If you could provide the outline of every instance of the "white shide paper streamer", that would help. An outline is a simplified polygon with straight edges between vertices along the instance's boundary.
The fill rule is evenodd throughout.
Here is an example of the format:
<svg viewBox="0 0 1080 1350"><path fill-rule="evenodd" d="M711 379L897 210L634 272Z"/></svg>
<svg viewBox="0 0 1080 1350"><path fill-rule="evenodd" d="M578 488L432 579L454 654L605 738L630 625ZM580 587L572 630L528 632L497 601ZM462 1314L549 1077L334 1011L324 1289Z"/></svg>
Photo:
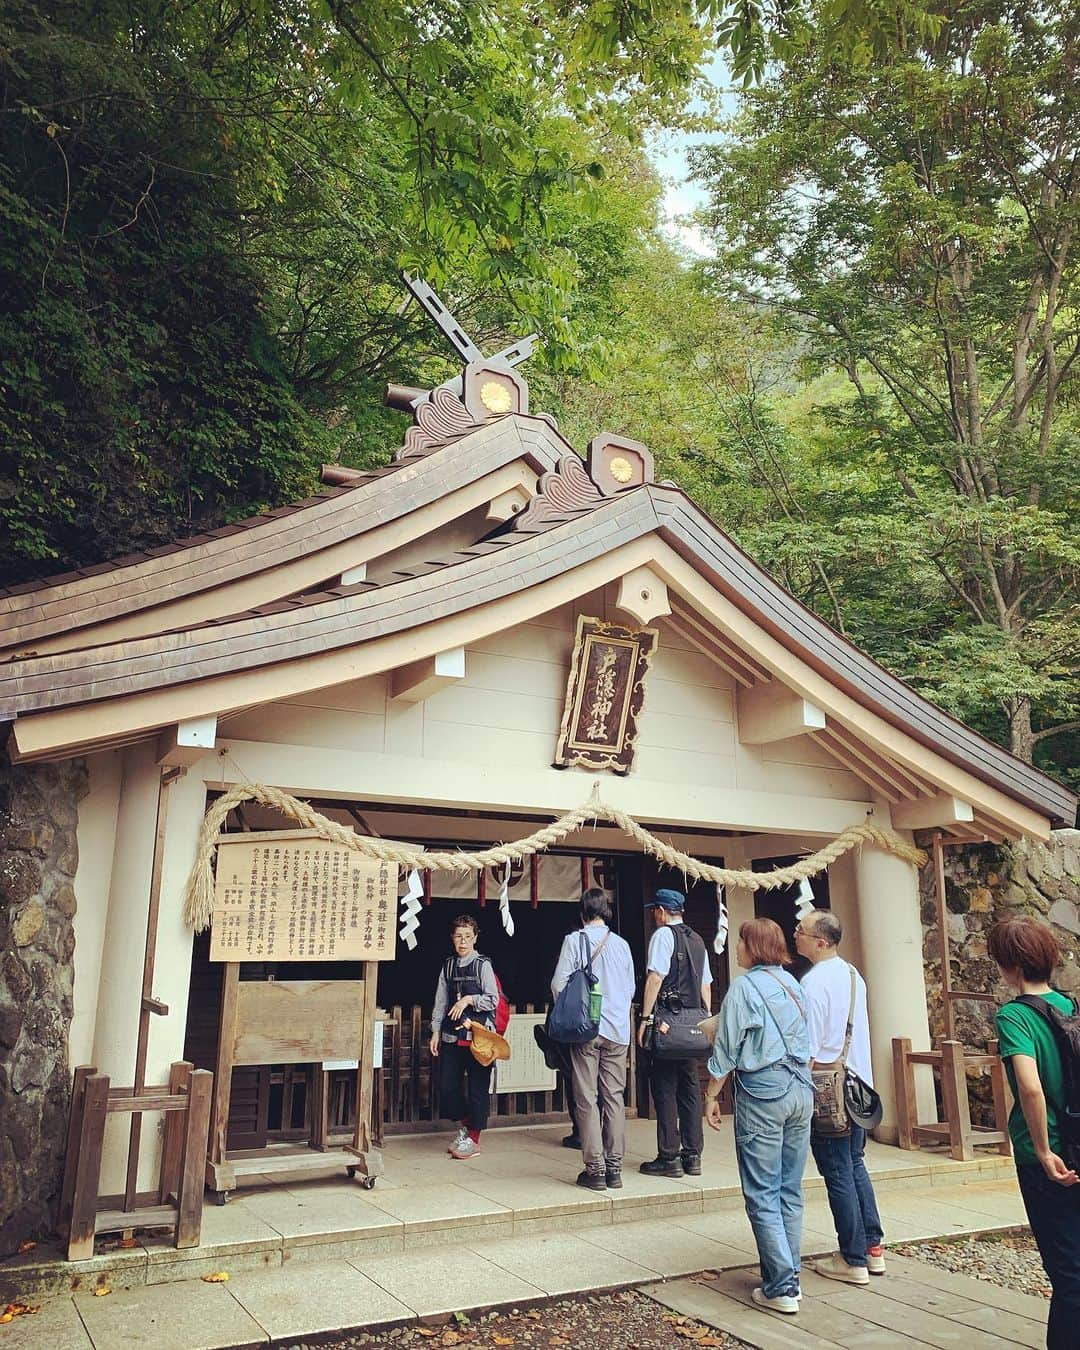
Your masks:
<svg viewBox="0 0 1080 1350"><path fill-rule="evenodd" d="M509 890L512 866L509 859L505 864L499 899L499 907L502 924L508 936L514 936L515 927L510 909Z"/></svg>
<svg viewBox="0 0 1080 1350"><path fill-rule="evenodd" d="M414 869L409 872L407 879L407 889L401 900L399 935L409 950L414 950L417 945L416 932L419 926L419 916L424 890L419 870Z"/></svg>
<svg viewBox="0 0 1080 1350"><path fill-rule="evenodd" d="M724 901L724 886L717 884L716 889L718 912L717 932L713 945L715 953L719 956L724 953L728 936L729 922L728 915Z"/></svg>

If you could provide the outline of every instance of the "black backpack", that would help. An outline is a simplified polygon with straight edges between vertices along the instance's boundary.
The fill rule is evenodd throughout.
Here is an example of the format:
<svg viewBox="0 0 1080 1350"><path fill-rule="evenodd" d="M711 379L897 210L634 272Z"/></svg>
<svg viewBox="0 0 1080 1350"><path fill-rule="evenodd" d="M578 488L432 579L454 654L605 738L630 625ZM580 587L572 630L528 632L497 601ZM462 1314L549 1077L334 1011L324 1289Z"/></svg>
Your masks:
<svg viewBox="0 0 1080 1350"><path fill-rule="evenodd" d="M1042 996L1025 994L1017 997L1014 1001L1035 1010L1051 1027L1061 1058L1064 1088L1064 1110L1060 1121L1063 1140L1063 1158L1069 1167L1080 1171L1080 1006L1076 999L1072 999L1074 1010L1071 1014L1062 1013L1046 1001Z"/></svg>

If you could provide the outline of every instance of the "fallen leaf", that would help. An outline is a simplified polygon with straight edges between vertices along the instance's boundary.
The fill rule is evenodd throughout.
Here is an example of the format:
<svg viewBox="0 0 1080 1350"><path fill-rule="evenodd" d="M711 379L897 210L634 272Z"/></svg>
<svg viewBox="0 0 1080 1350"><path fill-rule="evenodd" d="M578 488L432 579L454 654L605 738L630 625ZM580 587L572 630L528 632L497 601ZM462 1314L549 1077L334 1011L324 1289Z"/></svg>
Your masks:
<svg viewBox="0 0 1080 1350"><path fill-rule="evenodd" d="M456 1345L461 1342L462 1338L460 1333L451 1329L447 1329L442 1334L441 1340L443 1345Z"/></svg>
<svg viewBox="0 0 1080 1350"><path fill-rule="evenodd" d="M438 1335L438 1331L434 1328L423 1326L418 1326L414 1329L422 1336L427 1337L434 1337Z"/></svg>
<svg viewBox="0 0 1080 1350"><path fill-rule="evenodd" d="M138 1240L132 1237L123 1239L119 1243L119 1247L122 1249L133 1249L139 1246Z"/></svg>
<svg viewBox="0 0 1080 1350"><path fill-rule="evenodd" d="M492 1337L494 1345L503 1346L515 1345L515 1341L513 1337L509 1337L501 1336L496 1334Z"/></svg>
<svg viewBox="0 0 1080 1350"><path fill-rule="evenodd" d="M201 1278L203 1282L212 1283L222 1283L229 1281L229 1276L228 1272L222 1271L204 1274Z"/></svg>
<svg viewBox="0 0 1080 1350"><path fill-rule="evenodd" d="M30 1240L25 1240L18 1245L18 1254L25 1254L35 1249L37 1245L36 1241Z"/></svg>
<svg viewBox="0 0 1080 1350"><path fill-rule="evenodd" d="M5 1324L12 1321L14 1315L5 1311L4 1313L0 1314L0 1324Z"/></svg>
<svg viewBox="0 0 1080 1350"><path fill-rule="evenodd" d="M719 1347L723 1345L720 1339L711 1335L707 1335L699 1338L697 1342L698 1346L713 1347Z"/></svg>
<svg viewBox="0 0 1080 1350"><path fill-rule="evenodd" d="M93 1291L93 1297L103 1297L108 1295L112 1292L110 1288L106 1286L100 1286Z"/></svg>

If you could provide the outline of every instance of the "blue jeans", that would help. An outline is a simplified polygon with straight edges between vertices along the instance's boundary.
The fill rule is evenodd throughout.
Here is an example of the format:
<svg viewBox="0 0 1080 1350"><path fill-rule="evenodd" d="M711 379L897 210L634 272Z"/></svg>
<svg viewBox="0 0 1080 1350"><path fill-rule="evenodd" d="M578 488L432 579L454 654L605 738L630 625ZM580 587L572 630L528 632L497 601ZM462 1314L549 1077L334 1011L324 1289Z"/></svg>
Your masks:
<svg viewBox="0 0 1080 1350"><path fill-rule="evenodd" d="M1041 1166L1017 1164L1018 1180L1029 1223L1053 1291L1050 1305L1047 1338L1047 1350L1073 1350L1077 1344L1077 1329L1080 1324L1080 1184L1065 1188L1047 1178Z"/></svg>
<svg viewBox="0 0 1080 1350"><path fill-rule="evenodd" d="M866 1130L853 1123L849 1136L838 1138L811 1136L811 1147L818 1170L824 1179L842 1257L848 1265L866 1267L868 1248L881 1245L883 1234L874 1192L864 1162Z"/></svg>
<svg viewBox="0 0 1080 1350"><path fill-rule="evenodd" d="M799 1286L803 1205L802 1180L808 1149L813 1100L811 1088L784 1069L767 1068L750 1075L736 1075L734 1120L737 1163L747 1212L759 1254L763 1293L768 1297L795 1294ZM771 1097L765 1094L774 1083L782 1094ZM754 1095L743 1086L746 1078L753 1079Z"/></svg>

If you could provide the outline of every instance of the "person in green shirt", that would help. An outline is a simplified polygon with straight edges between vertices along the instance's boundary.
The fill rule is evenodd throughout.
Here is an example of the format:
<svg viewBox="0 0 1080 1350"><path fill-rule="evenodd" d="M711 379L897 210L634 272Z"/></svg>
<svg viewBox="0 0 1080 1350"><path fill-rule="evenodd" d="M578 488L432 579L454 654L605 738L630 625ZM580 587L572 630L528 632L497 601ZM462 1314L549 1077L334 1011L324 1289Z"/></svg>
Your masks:
<svg viewBox="0 0 1080 1350"><path fill-rule="evenodd" d="M1009 1122L1019 1185L1028 1219L1053 1291L1047 1331L1047 1350L1076 1350L1080 1316L1080 1176L1063 1161L1060 1121L1065 1109L1061 1055L1049 1024L1036 1010L1012 1000L997 1011L996 1026L1000 1050L1015 1101ZM1032 918L1019 916L998 921L989 934L988 951L1006 983L1019 994L1037 995L1066 1015L1074 1012L1073 1001L1050 987L1050 976L1061 955L1051 928Z"/></svg>

